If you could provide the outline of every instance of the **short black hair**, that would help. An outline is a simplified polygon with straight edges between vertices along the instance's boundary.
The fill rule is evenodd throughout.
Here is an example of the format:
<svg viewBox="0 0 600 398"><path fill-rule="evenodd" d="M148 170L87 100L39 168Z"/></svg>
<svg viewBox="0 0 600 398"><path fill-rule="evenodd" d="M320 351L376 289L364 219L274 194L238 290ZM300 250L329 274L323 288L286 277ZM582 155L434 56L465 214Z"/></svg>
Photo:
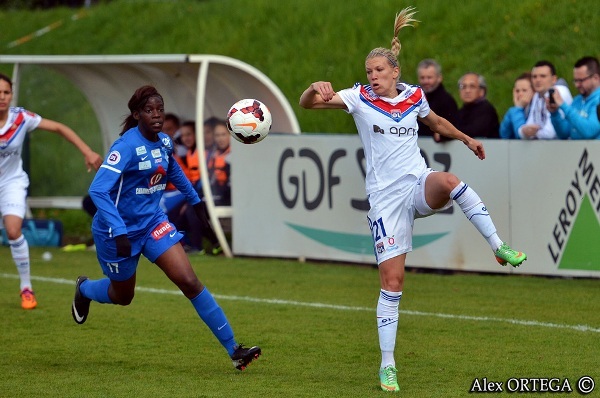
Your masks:
<svg viewBox="0 0 600 398"><path fill-rule="evenodd" d="M538 67L547 66L550 68L551 72L552 75L556 75L556 69L554 65L550 62L546 60L542 60L535 63L534 67Z"/></svg>
<svg viewBox="0 0 600 398"><path fill-rule="evenodd" d="M599 74L600 72L600 65L599 61L596 57L590 56L584 56L577 61L574 66L576 68L583 67L581 66L586 66L590 74Z"/></svg>

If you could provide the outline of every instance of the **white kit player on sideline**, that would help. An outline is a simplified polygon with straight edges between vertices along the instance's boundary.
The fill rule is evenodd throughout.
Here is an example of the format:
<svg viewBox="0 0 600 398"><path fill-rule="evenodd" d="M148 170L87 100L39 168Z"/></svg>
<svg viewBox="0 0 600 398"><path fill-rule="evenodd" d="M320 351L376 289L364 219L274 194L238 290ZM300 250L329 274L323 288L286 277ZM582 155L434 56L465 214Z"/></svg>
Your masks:
<svg viewBox="0 0 600 398"><path fill-rule="evenodd" d="M366 164L366 189L370 205L368 220L374 242L374 249L379 271L381 287L377 308L377 324L382 359L379 374L381 388L385 391L399 391L394 353L399 314L398 310L403 288L406 254L412 250L412 229L415 218L426 217L448 208L455 202L487 241L500 264L518 266L527 258L524 253L513 250L499 238L487 209L475 191L451 173L435 171L427 167L418 147L418 120L422 121L434 132L461 141L480 159L486 158L482 143L457 130L450 122L431 111L421 87L399 83L400 69L397 58L401 47L398 35L401 28L412 25L415 10L409 6L396 16L391 49L375 48L367 55L365 63L368 85L357 84L352 88L335 92L330 82L319 81L311 84L301 95L300 106L309 109L341 109L353 116L364 149Z"/></svg>
<svg viewBox="0 0 600 398"><path fill-rule="evenodd" d="M7 75L0 74L0 213L2 217L2 223L6 230L13 259L17 267L20 278L21 303L22 309L34 309L37 305L37 301L31 285L30 270L29 245L22 233L22 225L26 212L26 201L29 179L23 168L21 155L26 134L36 128L56 133L60 135L75 146L84 156L88 171L92 169L97 170L103 162L101 156L95 152L69 127L61 123L44 118L23 108L10 106L13 95L13 87L11 79Z"/></svg>

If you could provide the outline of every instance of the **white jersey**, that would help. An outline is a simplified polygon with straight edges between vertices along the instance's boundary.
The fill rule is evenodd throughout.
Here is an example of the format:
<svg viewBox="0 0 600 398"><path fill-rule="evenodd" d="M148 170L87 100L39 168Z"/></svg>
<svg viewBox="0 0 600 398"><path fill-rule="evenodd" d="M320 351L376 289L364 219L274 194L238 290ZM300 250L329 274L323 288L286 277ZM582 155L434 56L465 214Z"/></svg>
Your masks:
<svg viewBox="0 0 600 398"><path fill-rule="evenodd" d="M29 182L27 174L24 171L22 165L22 149L26 134L37 127L42 120L41 116L26 110L20 107L10 107L8 113L8 118L6 124L0 128L0 187L5 186L18 180L23 181L27 187Z"/></svg>
<svg viewBox="0 0 600 398"><path fill-rule="evenodd" d="M402 83L398 83L397 87L400 92L394 99L380 97L372 91L370 85L363 85L356 83L353 88L341 90L338 94L347 106L348 111L353 117L363 146L366 163L366 194L385 189L408 175L421 176L425 171L427 167L417 144L418 132L417 117L425 117L430 113L430 108L422 89L418 86L409 85Z"/></svg>

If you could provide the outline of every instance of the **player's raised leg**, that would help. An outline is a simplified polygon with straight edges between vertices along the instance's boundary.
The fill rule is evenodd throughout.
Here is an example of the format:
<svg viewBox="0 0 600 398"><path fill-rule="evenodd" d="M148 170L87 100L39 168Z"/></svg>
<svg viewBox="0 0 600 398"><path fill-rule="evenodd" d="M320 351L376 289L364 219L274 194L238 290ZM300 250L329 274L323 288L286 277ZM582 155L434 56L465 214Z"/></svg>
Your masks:
<svg viewBox="0 0 600 398"><path fill-rule="evenodd" d="M465 183L461 181L453 174L444 172L431 172L426 176L425 193L426 204L432 209L439 209L444 208L447 204L449 195L451 200L455 201L469 220L486 240L492 249L497 261L502 265L509 263L516 268L527 259L526 254L522 252L511 249L508 245L499 238L496 228L488 211L485 205L477 193Z"/></svg>

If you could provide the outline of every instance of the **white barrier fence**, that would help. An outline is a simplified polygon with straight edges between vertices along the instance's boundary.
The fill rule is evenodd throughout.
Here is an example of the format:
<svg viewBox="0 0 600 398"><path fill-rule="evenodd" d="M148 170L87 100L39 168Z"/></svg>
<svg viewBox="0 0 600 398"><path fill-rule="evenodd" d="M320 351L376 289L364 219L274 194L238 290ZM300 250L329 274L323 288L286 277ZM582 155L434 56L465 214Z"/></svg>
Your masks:
<svg viewBox="0 0 600 398"><path fill-rule="evenodd" d="M564 276L600 277L600 172L600 141L514 141L484 140L487 159L481 162L460 142L437 144L430 139L420 138L420 145L428 164L436 170L453 172L477 191L490 211L501 238L528 254L529 259L518 269L500 267L495 261L489 246L456 206L448 213L417 220L414 228L413 251L407 256L407 265L439 269ZM374 263L372 242L366 218L368 206L364 189L364 158L358 135L314 135L286 136L273 134L258 145L236 145L232 152L233 254L317 259L366 263Z"/></svg>

